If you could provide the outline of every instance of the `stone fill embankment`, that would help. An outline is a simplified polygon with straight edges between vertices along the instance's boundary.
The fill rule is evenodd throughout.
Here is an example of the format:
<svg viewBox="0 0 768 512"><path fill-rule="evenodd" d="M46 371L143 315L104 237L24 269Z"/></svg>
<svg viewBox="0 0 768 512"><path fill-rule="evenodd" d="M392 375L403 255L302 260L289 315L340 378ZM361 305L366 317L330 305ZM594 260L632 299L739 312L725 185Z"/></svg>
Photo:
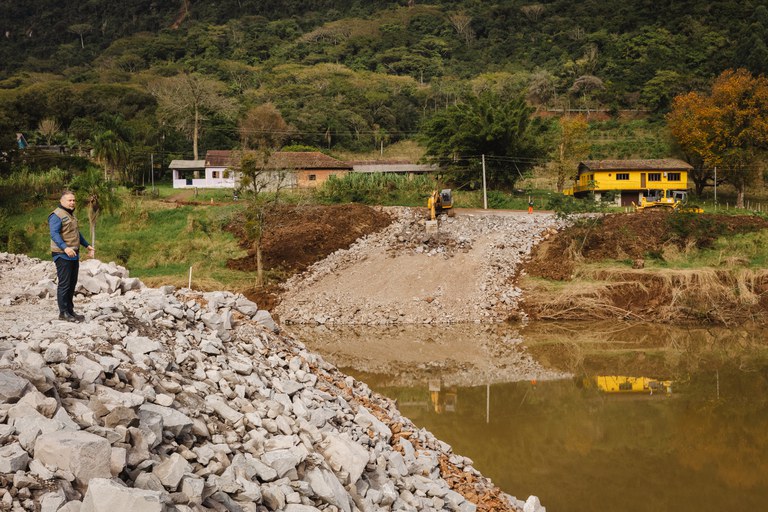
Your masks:
<svg viewBox="0 0 768 512"><path fill-rule="evenodd" d="M281 303L274 311L284 323L369 325L462 323L496 323L520 316L519 304L521 292L516 283L521 263L528 258L534 245L556 233L562 224L553 214L539 213L479 211L459 213L456 217L441 216L437 234L427 234L423 209L389 208L395 220L388 228L362 238L348 249L337 251L285 283Z"/></svg>
<svg viewBox="0 0 768 512"><path fill-rule="evenodd" d="M371 391L365 384L343 374L289 336L282 335L269 314L244 297L224 292L203 293L170 287L146 288L119 266L92 261L81 265L81 287L75 303L87 319L81 324L57 320L53 264L16 255L0 254L0 510L53 512L202 511L249 512L279 510L290 512L408 510L542 510L534 496L525 503L503 493L471 466L473 461L452 452L451 448L401 415L393 402Z"/></svg>

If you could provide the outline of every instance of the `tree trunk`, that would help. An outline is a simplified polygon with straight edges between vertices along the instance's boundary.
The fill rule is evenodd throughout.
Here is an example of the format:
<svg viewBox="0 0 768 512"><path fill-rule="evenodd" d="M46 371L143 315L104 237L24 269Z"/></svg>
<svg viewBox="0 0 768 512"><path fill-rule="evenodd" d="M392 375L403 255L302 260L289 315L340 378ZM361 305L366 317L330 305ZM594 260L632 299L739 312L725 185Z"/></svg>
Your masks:
<svg viewBox="0 0 768 512"><path fill-rule="evenodd" d="M95 215L91 212L89 212L90 238L90 244L95 247L96 234L95 233L96 219Z"/></svg>
<svg viewBox="0 0 768 512"><path fill-rule="evenodd" d="M259 286L263 286L264 282L263 275L263 265L262 256L261 243L257 241L256 246L257 273L257 282Z"/></svg>
<svg viewBox="0 0 768 512"><path fill-rule="evenodd" d="M561 142L558 147L559 153L559 159L557 173L557 178L556 185L558 193L562 193L564 187L566 170L565 165L565 142Z"/></svg>
<svg viewBox="0 0 768 512"><path fill-rule="evenodd" d="M745 189L745 185L743 184L739 184L737 188L737 195L736 208L739 208L743 209L744 207Z"/></svg>
<svg viewBox="0 0 768 512"><path fill-rule="evenodd" d="M199 111L196 106L194 115L193 138L193 150L194 160L198 160L198 147L199 125Z"/></svg>

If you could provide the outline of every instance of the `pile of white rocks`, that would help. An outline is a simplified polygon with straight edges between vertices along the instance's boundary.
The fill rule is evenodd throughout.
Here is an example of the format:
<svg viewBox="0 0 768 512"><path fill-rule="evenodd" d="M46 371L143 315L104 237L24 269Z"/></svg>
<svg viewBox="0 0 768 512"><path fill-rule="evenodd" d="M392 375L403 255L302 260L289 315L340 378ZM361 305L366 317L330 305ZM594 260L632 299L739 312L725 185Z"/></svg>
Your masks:
<svg viewBox="0 0 768 512"><path fill-rule="evenodd" d="M505 494L473 468L471 460L452 453L450 447L400 415L393 402L371 391L365 384L343 374L292 338L281 334L269 314L244 297L226 292L201 293L185 289L144 287L115 264L84 263L81 279L87 275L100 284L87 287L75 301L87 321L74 324L57 320L54 300L41 296L45 278L27 284L20 276L49 276L53 263L0 253L0 510L53 512L194 511L309 511L450 510L471 512L493 504L496 510L543 510L534 496L525 503Z"/></svg>
<svg viewBox="0 0 768 512"><path fill-rule="evenodd" d="M6 290L0 300L0 304L8 305L15 300L51 297L56 297L56 269L51 261L32 260L23 255L0 253L0 264L11 265L22 265L16 273L23 273L23 279L11 290ZM113 294L119 291L123 293L141 288L143 284L139 279L129 277L127 269L112 262L107 264L95 259L81 261L76 293L86 296L103 293Z"/></svg>

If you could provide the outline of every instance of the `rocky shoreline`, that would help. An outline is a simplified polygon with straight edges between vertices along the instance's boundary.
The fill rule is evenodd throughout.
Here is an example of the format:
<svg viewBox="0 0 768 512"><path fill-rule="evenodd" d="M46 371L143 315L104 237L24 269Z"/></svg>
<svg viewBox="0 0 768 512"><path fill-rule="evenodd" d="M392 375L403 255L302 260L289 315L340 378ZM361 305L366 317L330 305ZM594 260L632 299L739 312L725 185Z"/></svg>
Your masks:
<svg viewBox="0 0 768 512"><path fill-rule="evenodd" d="M341 372L288 335L281 334L271 315L244 297L225 292L204 293L170 287L148 289L119 266L92 261L83 262L77 305L87 319L81 324L55 320L54 264L17 255L0 254L0 510L55 512L130 511L253 511L284 510L289 512L407 510L505 510L544 511L534 495L524 502L504 493L472 467L472 461L452 452L451 448L401 415L395 403Z"/></svg>

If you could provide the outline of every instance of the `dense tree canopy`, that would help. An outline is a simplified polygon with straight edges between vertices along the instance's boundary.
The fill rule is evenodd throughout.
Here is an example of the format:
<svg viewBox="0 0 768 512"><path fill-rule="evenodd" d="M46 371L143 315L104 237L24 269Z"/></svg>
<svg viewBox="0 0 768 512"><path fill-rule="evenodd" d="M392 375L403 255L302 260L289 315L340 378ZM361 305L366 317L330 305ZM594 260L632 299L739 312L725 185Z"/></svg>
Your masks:
<svg viewBox="0 0 768 512"><path fill-rule="evenodd" d="M709 94L690 93L676 98L668 118L671 130L680 145L690 157L694 164L709 169L719 168L721 175L737 189L737 207L743 207L746 188L753 183L762 167L768 148L768 79L762 76L756 78L744 69L734 71L726 71L715 81Z"/></svg>
<svg viewBox="0 0 768 512"><path fill-rule="evenodd" d="M484 92L479 95L471 95L462 102L439 111L426 122L423 131L427 154L432 160L456 171L463 171L468 181L476 182L480 177L478 164L485 158L487 178L491 186L511 188L527 169L531 168L543 154L535 133L536 126L531 117L532 111L521 96L513 98L489 92Z"/></svg>
<svg viewBox="0 0 768 512"><path fill-rule="evenodd" d="M108 129L128 146L126 177L152 154L186 158L199 157L206 149L233 149L242 146L241 123L252 108L270 103L291 127L290 142L330 150L363 151L417 137L421 129L453 115L455 106L504 90L512 112L522 106L521 95L540 112L588 111L614 114L626 108L662 118L676 95L709 88L713 79L736 62L754 75L768 71L768 8L754 0L707 3L694 0L625 2L615 9L595 0L532 2L501 0L496 2L442 1L225 0L218 2L165 3L146 0L65 2L31 0L0 9L0 21L5 37L0 49L0 144L6 169L14 159L15 132L23 132L33 143L48 138L76 151L89 152ZM626 146L620 149L592 148L596 157L622 157L634 154ZM494 153L526 157L532 145ZM668 156L658 145L637 156ZM554 134L549 139L552 151L557 144Z"/></svg>

